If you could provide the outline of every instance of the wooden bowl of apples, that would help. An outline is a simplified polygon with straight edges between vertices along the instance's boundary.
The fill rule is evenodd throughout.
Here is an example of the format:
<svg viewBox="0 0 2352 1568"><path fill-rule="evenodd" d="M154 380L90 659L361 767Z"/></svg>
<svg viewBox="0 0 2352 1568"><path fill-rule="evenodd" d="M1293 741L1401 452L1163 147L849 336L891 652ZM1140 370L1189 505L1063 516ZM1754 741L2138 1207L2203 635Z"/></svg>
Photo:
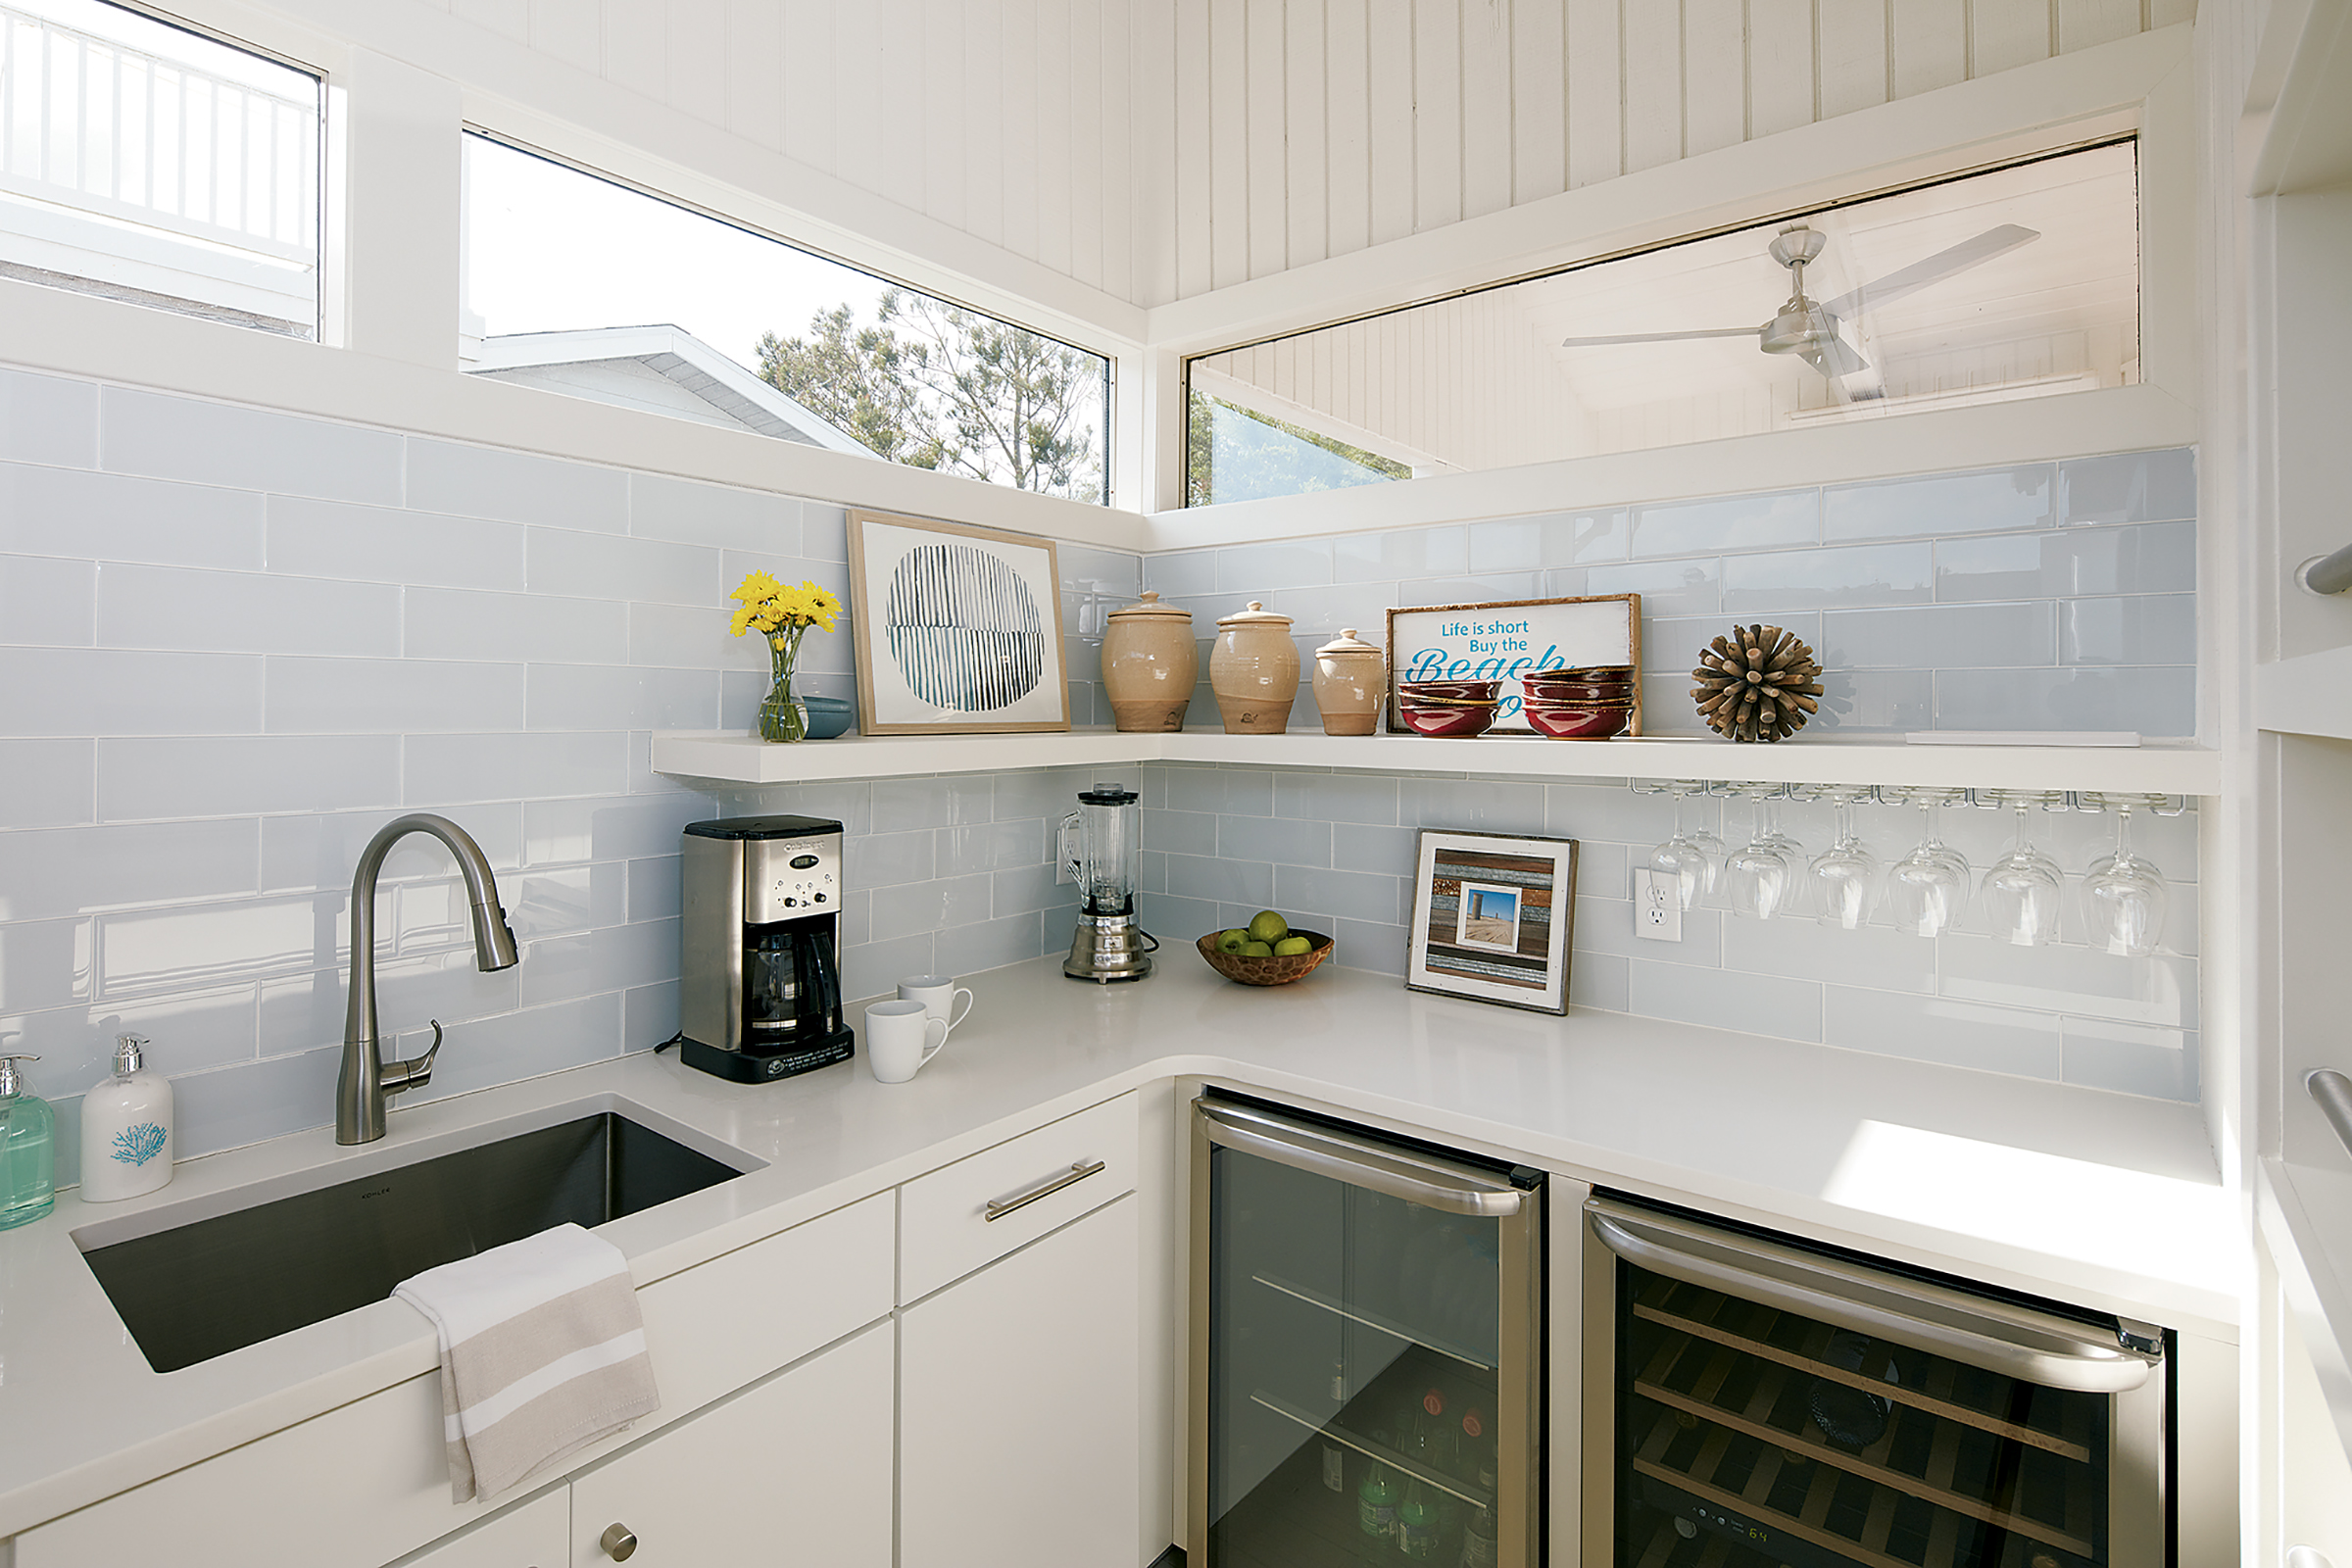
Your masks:
<svg viewBox="0 0 2352 1568"><path fill-rule="evenodd" d="M1291 927L1281 914L1262 910L1248 927L1208 933L1198 939L1197 948L1205 961L1227 978L1241 984L1259 986L1285 985L1301 978L1321 964L1334 950L1334 939L1326 934Z"/></svg>

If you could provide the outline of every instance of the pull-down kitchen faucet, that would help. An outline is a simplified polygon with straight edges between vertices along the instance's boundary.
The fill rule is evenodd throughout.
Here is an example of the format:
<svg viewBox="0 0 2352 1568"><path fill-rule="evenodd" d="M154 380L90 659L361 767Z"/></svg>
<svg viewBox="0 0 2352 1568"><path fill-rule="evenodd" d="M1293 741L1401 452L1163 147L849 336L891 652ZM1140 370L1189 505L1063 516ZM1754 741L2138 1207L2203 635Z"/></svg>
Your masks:
<svg viewBox="0 0 2352 1568"><path fill-rule="evenodd" d="M336 1093L336 1143L343 1145L363 1144L383 1138L387 1096L427 1083L441 1043L442 1027L433 1019L434 1042L422 1057L383 1062L378 1054L372 917L377 878L384 858L394 843L413 832L425 832L441 840L456 858L466 885L478 969L488 973L514 965L518 959L514 940L499 902L494 875L477 843L462 828L440 815L414 812L390 822L371 839L359 859L353 884L350 927L352 965L345 1041Z"/></svg>

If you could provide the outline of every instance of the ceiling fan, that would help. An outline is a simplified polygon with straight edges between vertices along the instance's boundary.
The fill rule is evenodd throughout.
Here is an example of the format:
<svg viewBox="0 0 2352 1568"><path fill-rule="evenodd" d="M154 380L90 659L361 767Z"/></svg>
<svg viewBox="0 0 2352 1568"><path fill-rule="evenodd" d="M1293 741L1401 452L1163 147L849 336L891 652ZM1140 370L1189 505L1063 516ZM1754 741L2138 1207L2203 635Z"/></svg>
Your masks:
<svg viewBox="0 0 2352 1568"><path fill-rule="evenodd" d="M1769 248L1772 259L1790 270L1792 294L1773 318L1758 326L1565 339L1562 347L1588 347L1754 335L1765 353L1797 355L1833 380L1867 369L1869 364L1840 334L1840 323L1864 310L1886 305L2039 238L2038 232L2013 224L2002 224L1827 302L1815 302L1804 293L1804 269L1826 249L1829 236L1800 222L1776 235Z"/></svg>

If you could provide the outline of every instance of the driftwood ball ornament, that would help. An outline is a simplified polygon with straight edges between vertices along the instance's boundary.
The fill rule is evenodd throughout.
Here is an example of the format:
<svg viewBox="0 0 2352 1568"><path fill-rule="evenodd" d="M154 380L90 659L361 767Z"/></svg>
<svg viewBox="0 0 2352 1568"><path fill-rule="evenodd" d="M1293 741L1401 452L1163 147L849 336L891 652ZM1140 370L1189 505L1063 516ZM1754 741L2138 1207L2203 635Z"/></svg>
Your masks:
<svg viewBox="0 0 2352 1568"><path fill-rule="evenodd" d="M1821 669L1810 647L1780 627L1749 625L1718 637L1699 655L1691 695L1708 726L1730 740L1772 742L1794 734L1818 708Z"/></svg>

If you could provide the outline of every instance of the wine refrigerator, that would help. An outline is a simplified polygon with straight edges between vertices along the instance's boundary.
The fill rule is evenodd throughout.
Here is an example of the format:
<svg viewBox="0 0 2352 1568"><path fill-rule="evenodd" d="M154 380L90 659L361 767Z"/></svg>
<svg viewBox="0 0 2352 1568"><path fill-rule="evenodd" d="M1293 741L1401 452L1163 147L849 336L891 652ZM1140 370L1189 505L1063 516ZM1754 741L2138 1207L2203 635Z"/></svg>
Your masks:
<svg viewBox="0 0 2352 1568"><path fill-rule="evenodd" d="M1581 1562L1594 1568L2141 1568L2173 1561L2170 1336L2155 1328L1600 1191L1585 1202L1583 1274L1587 1340Z"/></svg>
<svg viewBox="0 0 2352 1568"><path fill-rule="evenodd" d="M1193 1104L1190 1563L1207 1568L1333 1568L1364 1562L1425 1561L1448 1568L1538 1568L1543 1552L1544 1174L1214 1091Z"/></svg>

